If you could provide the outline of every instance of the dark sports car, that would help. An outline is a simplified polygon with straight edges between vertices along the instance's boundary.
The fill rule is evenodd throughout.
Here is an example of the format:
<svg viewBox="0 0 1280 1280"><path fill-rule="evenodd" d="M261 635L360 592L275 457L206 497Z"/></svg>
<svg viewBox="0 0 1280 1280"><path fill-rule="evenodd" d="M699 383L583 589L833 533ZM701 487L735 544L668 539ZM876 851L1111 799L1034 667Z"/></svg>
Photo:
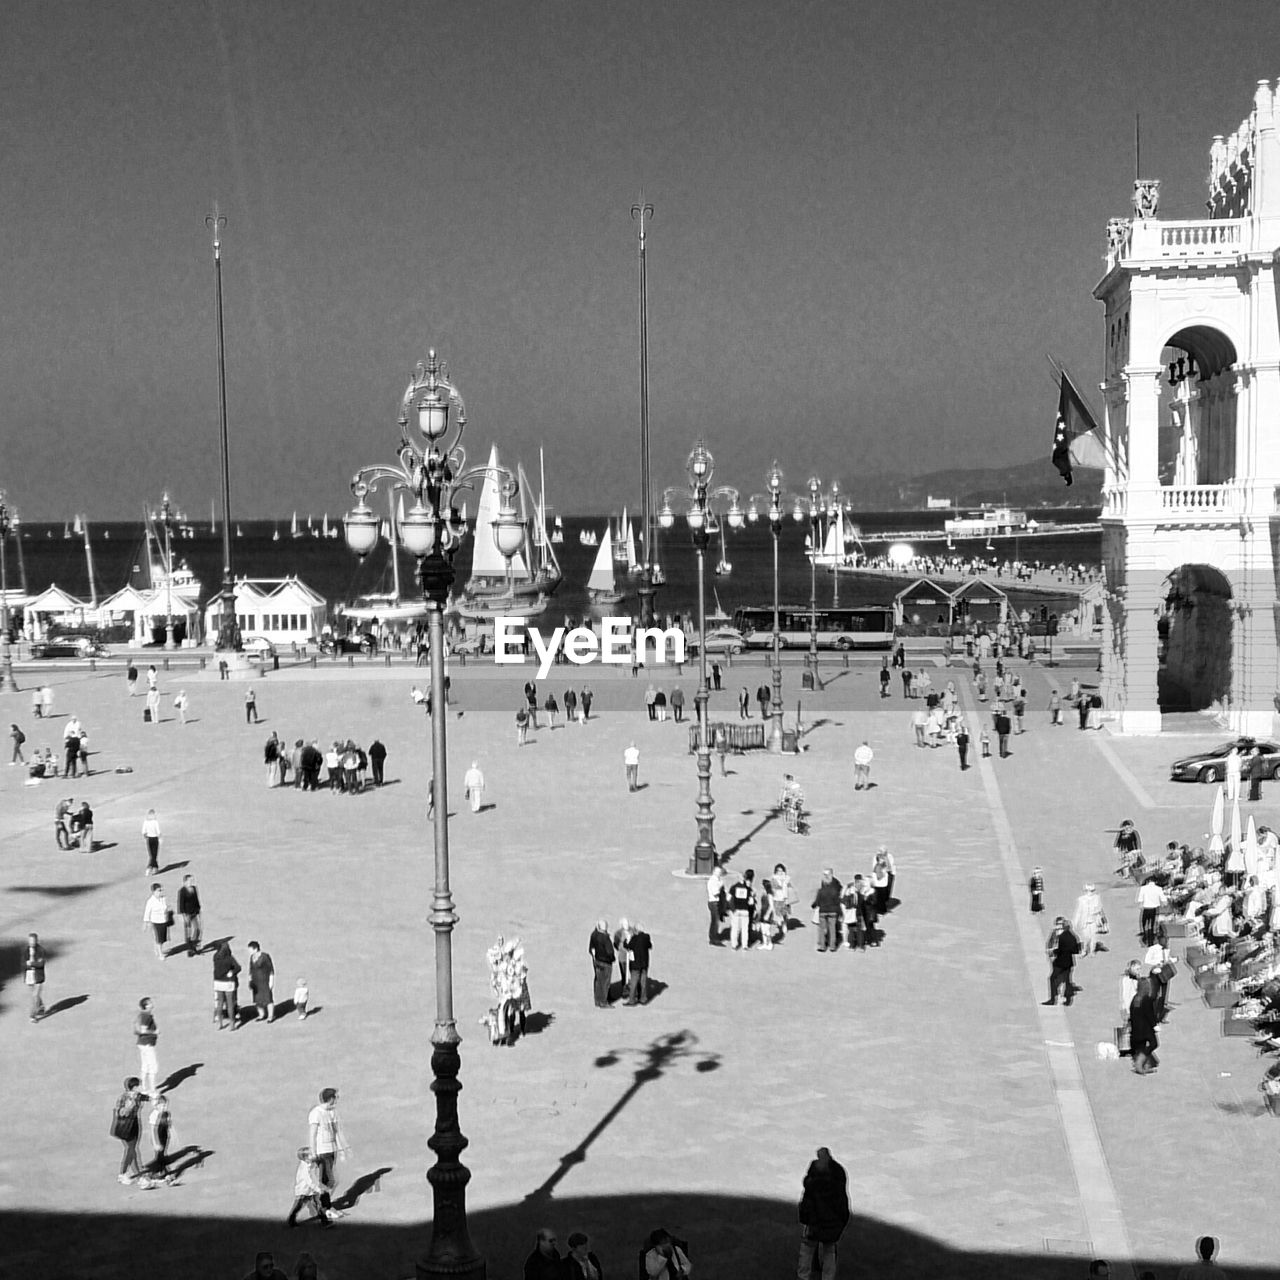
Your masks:
<svg viewBox="0 0 1280 1280"><path fill-rule="evenodd" d="M1240 737L1212 749L1182 758L1174 762L1171 767L1171 779L1175 781L1220 782L1225 778L1227 756L1234 747L1243 756L1251 756L1255 748L1262 748L1265 778L1275 778L1280 772L1280 746L1273 742L1246 737Z"/></svg>

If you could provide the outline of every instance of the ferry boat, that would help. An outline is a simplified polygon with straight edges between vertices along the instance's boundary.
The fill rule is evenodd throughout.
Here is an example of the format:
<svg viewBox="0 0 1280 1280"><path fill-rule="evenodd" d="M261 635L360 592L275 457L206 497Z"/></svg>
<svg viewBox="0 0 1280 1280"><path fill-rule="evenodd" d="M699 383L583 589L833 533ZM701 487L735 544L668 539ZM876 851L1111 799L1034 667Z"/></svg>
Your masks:
<svg viewBox="0 0 1280 1280"><path fill-rule="evenodd" d="M950 537L988 537L994 534L1006 534L1026 531L1029 523L1026 511L1004 506L984 506L977 510L961 514L944 522L944 531Z"/></svg>

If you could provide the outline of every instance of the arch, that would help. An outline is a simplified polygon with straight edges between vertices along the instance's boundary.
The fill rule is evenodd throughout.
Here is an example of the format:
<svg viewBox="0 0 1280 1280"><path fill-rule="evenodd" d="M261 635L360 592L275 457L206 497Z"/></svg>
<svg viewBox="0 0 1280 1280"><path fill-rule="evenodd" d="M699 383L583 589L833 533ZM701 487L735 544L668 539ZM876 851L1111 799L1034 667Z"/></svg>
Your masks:
<svg viewBox="0 0 1280 1280"><path fill-rule="evenodd" d="M1220 324L1216 321L1212 324L1203 323L1181 324L1160 343L1161 351L1165 347L1173 347L1185 351L1195 359L1202 381L1210 378L1237 363L1238 357L1238 345L1228 333L1228 327Z"/></svg>
<svg viewBox="0 0 1280 1280"><path fill-rule="evenodd" d="M1158 657L1158 690L1160 711L1198 711L1229 700L1232 673L1233 591L1230 581L1222 571L1205 563L1182 564L1166 577L1162 588L1162 608L1156 623L1159 640Z"/></svg>

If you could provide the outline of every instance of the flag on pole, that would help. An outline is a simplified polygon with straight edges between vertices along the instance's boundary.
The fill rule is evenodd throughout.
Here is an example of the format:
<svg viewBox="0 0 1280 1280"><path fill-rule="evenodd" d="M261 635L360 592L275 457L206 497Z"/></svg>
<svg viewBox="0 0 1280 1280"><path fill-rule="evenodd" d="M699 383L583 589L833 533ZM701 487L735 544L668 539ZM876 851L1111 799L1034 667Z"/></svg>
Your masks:
<svg viewBox="0 0 1280 1280"><path fill-rule="evenodd" d="M1073 468L1101 469L1105 467L1104 447L1098 425L1064 369L1059 368L1060 394L1055 430L1052 457L1053 464L1068 485L1073 484Z"/></svg>

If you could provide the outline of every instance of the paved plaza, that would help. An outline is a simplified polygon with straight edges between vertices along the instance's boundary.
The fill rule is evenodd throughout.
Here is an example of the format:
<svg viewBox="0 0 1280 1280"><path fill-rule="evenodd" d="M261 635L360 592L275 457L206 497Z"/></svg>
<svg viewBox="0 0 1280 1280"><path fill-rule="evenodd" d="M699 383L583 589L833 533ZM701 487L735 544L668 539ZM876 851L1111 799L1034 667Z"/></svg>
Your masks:
<svg viewBox="0 0 1280 1280"><path fill-rule="evenodd" d="M1115 881L1110 842L1121 817L1134 817L1149 848L1174 837L1202 843L1212 791L1168 782L1168 763L1191 738L1127 739L1048 724L1048 688L1091 670L1024 668L1031 712L1009 760L981 760L961 774L954 749L917 749L903 699L877 697L876 661L829 661L824 692L800 695L800 666L786 668L788 720L803 696L803 755L729 757L729 777L713 771L717 844L731 870L787 863L802 897L801 927L770 953L708 948L704 882L681 877L694 840L695 776L686 727L646 720L643 680L622 669L557 667L541 688L594 687L592 722L536 732L518 749L513 715L530 668L454 667L449 715L455 984L472 1232L495 1280L517 1277L538 1225L588 1232L609 1276L633 1276L639 1242L659 1224L686 1238L699 1277L793 1276L800 1180L822 1144L848 1169L854 1218L841 1246L842 1276L1081 1277L1093 1252L1133 1258L1172 1278L1202 1232L1219 1235L1230 1274L1274 1275L1280 1242L1271 1186L1278 1128L1256 1088L1267 1064L1247 1039L1227 1039L1180 969L1155 1077L1095 1056L1117 1021L1119 974L1139 948L1132 888ZM0 1152L0 1275L243 1277L263 1247L286 1269L307 1248L331 1280L407 1276L428 1242L434 951L430 927L429 722L408 691L427 671L358 662L280 670L254 682L263 724L245 726L242 683L187 669L163 674L164 721L147 726L120 670L18 672L24 692L0 700L32 746L58 746L69 712L88 729L93 777L25 786L25 769L0 767L0 1073L9 1102ZM208 939L229 938L242 965L252 937L274 956L281 1000L305 974L314 1013L226 1032L213 1025L211 956L155 958L141 920L149 881L161 879L172 906L184 873L197 876ZM131 1023L141 996L155 999L161 1077L169 1077L181 1183L148 1191L116 1183L120 1147L107 1130L122 1078L138 1072ZM818 954L807 908L824 866L866 874L881 842L897 858L896 898L879 950ZM360 796L268 789L261 751L271 729L285 739L385 741L388 785ZM309 1108L332 1084L353 1154L337 1171L355 1202L334 1231L283 1228ZM645 1008L594 1009L587 939L595 919L638 918L653 937L656 998ZM1075 1006L1047 1008L1043 935L1089 880L1097 882L1113 927L1110 951L1080 962ZM537 1030L510 1048L491 1048L479 1020L491 1003L485 953L500 934L524 941ZM99 851L57 851L51 817L60 795L92 801ZM49 951L46 1021L28 1023L19 951L33 929ZM784 768L799 776L812 812L810 836L791 834L773 808ZM729 669L711 716L736 719L736 690L768 679L762 660ZM146 876L141 819L154 806L164 832L160 877ZM875 748L871 791L853 792L851 754L864 738ZM470 813L461 776L474 759L486 773L485 810ZM1047 878L1047 916L1029 916L1024 882L1037 863ZM32 720L29 689L38 678L54 687L55 720ZM640 792L628 794L621 756L632 739L641 750ZM183 727L168 708L178 687L188 690L190 723ZM979 713L966 672L953 671L975 723ZM692 699L695 673L662 676ZM1255 814L1277 819L1270 787Z"/></svg>

